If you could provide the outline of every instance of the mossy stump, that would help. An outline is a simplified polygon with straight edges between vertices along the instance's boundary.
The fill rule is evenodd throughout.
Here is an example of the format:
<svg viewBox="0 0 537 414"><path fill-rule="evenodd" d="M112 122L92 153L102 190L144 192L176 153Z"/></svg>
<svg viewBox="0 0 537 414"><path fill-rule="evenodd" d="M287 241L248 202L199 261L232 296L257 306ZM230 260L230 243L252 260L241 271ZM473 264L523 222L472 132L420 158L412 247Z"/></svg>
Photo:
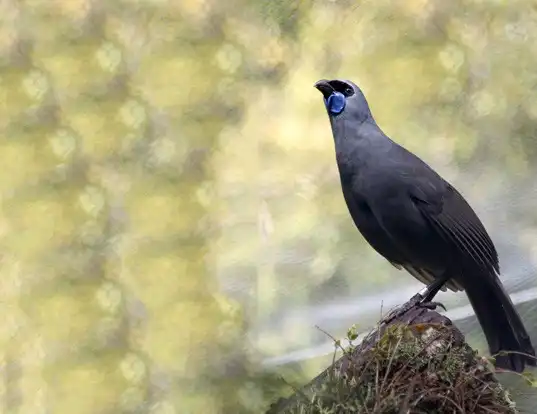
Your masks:
<svg viewBox="0 0 537 414"><path fill-rule="evenodd" d="M416 306L416 296L400 308L394 310L379 323L378 328L367 336L360 345L347 349L343 356L290 398L280 400L271 406L267 414L285 413L290 414L380 413L407 414L422 413L427 414L490 413L505 414L517 413L513 403L494 375L492 366L487 359L481 357L466 343L463 335L449 319L430 309Z"/></svg>

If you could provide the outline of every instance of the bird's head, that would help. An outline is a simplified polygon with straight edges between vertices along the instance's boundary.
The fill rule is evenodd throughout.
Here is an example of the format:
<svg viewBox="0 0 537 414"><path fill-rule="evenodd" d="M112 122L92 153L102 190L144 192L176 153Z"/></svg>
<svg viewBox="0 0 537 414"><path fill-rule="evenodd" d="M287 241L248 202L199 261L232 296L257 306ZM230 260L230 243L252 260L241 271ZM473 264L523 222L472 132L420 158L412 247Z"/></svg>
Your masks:
<svg viewBox="0 0 537 414"><path fill-rule="evenodd" d="M371 118L371 113L365 97L360 88L351 81L338 79L332 80L323 80L316 82L314 86L323 94L325 106L332 123L340 118L361 122Z"/></svg>

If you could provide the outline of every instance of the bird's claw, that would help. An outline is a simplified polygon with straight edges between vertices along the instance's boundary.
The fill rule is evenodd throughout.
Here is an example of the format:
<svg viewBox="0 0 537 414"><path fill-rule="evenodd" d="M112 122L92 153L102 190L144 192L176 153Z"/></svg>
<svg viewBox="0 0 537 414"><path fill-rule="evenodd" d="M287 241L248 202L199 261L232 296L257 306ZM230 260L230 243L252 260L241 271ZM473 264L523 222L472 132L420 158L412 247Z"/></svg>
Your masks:
<svg viewBox="0 0 537 414"><path fill-rule="evenodd" d="M413 308L420 308L432 310L436 310L437 307L441 307L445 311L447 311L446 307L440 302L435 302L428 300L422 296L421 292L416 294L406 303L402 307L392 310L389 315L385 318L384 323L389 324L392 320L400 317L408 311Z"/></svg>
<svg viewBox="0 0 537 414"><path fill-rule="evenodd" d="M417 306L423 308L425 308L431 310L436 310L437 307L441 307L444 311L447 311L446 306L439 302L425 301L420 301L422 302L418 302Z"/></svg>

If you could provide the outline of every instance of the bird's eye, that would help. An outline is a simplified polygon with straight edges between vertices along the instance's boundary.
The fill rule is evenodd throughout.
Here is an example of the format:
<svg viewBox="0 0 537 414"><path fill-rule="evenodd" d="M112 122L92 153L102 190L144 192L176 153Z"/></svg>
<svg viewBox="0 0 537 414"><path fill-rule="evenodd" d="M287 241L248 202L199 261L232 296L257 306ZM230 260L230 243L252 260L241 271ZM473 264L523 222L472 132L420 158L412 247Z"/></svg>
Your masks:
<svg viewBox="0 0 537 414"><path fill-rule="evenodd" d="M329 97L326 102L326 106L329 112L333 115L337 115L341 113L344 109L346 104L346 98L342 93L338 92L333 92Z"/></svg>
<svg viewBox="0 0 537 414"><path fill-rule="evenodd" d="M344 94L348 97L353 95L354 94L354 90L350 87L346 87L344 91Z"/></svg>

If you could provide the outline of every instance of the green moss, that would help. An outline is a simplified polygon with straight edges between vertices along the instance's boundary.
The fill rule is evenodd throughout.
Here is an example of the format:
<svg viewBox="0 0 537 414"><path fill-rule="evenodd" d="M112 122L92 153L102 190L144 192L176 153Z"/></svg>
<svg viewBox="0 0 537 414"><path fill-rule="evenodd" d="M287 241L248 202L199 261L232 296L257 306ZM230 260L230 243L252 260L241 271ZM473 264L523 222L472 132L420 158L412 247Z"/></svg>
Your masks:
<svg viewBox="0 0 537 414"><path fill-rule="evenodd" d="M410 413L449 414L462 412L483 413L516 413L513 404L506 393L490 371L487 363L462 341L456 341L451 327L421 324L412 326L396 325L388 327L380 339L371 347L364 351L354 347L348 350L348 365L336 365L318 388L302 391L302 398L281 412L297 414L376 413Z"/></svg>

